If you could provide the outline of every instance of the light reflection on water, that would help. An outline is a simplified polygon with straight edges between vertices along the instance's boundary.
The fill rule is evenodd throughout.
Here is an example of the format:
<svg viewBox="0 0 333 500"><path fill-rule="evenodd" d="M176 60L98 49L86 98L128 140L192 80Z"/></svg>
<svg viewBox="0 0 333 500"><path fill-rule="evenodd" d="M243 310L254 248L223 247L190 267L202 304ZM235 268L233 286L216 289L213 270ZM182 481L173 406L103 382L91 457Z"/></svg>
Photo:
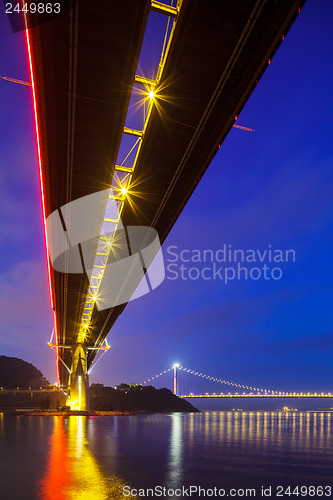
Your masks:
<svg viewBox="0 0 333 500"><path fill-rule="evenodd" d="M122 493L123 485L129 485L134 488L152 488L156 485L172 488L193 485L209 488L258 487L262 485L324 484L332 485L333 454L332 413L327 412L305 413L254 412L207 412L199 414L144 414L127 417L16 417L0 414L0 477L3 498L7 500L21 498L46 500L101 499L112 499L125 498Z"/></svg>
<svg viewBox="0 0 333 500"><path fill-rule="evenodd" d="M171 424L170 447L169 470L167 483L169 487L176 488L181 487L181 482L183 474L183 449L182 426L182 418L181 414L174 413L171 417Z"/></svg>
<svg viewBox="0 0 333 500"><path fill-rule="evenodd" d="M54 427L49 446L49 460L46 472L41 482L40 495L40 500L72 500L76 499L99 500L124 498L122 492L124 484L119 478L114 475L107 477L102 473L89 447L87 439L87 416L71 416L66 419L59 417L54 417Z"/></svg>

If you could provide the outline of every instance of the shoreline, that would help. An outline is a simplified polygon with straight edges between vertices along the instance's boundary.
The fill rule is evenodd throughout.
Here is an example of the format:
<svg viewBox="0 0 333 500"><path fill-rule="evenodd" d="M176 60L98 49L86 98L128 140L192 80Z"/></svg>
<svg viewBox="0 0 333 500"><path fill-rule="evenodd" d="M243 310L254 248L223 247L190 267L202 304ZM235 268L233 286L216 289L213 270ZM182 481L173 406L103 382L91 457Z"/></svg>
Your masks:
<svg viewBox="0 0 333 500"><path fill-rule="evenodd" d="M14 411L8 411L5 413L9 413L14 416L45 416L49 417L56 416L129 416L136 414L131 412L125 411L93 411L95 410L81 411L48 411L38 410L34 411L20 410Z"/></svg>
<svg viewBox="0 0 333 500"><path fill-rule="evenodd" d="M0 414L5 414L13 416L44 416L48 417L59 416L65 417L72 416L87 416L91 417L106 416L135 416L135 415L156 413L158 414L181 413L239 413L248 414L257 413L292 414L317 413L333 413L333 409L302 410L244 410L203 410L196 412L163 411L148 411L144 410L122 411L93 410L81 411L76 410L70 411L49 411L34 409L36 410L24 409L8 409L10 408L2 409L0 407Z"/></svg>
<svg viewBox="0 0 333 500"><path fill-rule="evenodd" d="M53 410L55 411L22 409L0 409L0 413L5 413L14 416L45 416L49 417L58 416L65 416L63 417L72 416L133 416L138 414L163 413L165 414L170 413L202 413L200 412L192 412L170 411L150 411L144 410L122 411L93 410L81 411L77 410L69 411L61 411Z"/></svg>

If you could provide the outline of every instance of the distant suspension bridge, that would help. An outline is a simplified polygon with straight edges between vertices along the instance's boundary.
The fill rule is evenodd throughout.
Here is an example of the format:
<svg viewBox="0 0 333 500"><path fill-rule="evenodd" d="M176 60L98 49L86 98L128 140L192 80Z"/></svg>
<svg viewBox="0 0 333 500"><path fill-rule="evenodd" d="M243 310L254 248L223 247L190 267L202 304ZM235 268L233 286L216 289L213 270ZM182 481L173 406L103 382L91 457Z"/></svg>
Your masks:
<svg viewBox="0 0 333 500"><path fill-rule="evenodd" d="M333 393L329 393L293 392L288 392L276 391L237 383L207 375L201 373L181 366L179 364L175 364L170 368L159 373L140 384L141 385L145 385L170 372L173 371L173 390L174 394L182 398L333 398ZM182 372L199 377L208 381L214 382L235 388L243 389L243 392L233 392L209 393L195 394L191 392L187 394L180 394L178 389L179 385L179 373Z"/></svg>

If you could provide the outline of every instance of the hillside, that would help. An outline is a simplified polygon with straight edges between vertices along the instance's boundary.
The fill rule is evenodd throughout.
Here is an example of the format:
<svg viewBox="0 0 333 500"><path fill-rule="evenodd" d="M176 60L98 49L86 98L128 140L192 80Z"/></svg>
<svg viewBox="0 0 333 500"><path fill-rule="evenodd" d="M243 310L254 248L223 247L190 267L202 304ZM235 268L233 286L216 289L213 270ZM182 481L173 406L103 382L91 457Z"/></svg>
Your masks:
<svg viewBox="0 0 333 500"><path fill-rule="evenodd" d="M138 386L129 386L125 384L121 384L117 389L110 387L106 387L101 384L92 384L89 389L90 409L95 410L130 411L165 412L194 412L198 410L185 400L177 397L169 390L165 388L161 389L156 389L151 386L146 387Z"/></svg>
<svg viewBox="0 0 333 500"><path fill-rule="evenodd" d="M46 387L49 386L49 382L45 379L40 371L34 366L32 364L15 357L9 357L0 355L0 387L7 389L15 389L18 387L22 389Z"/></svg>
<svg viewBox="0 0 333 500"><path fill-rule="evenodd" d="M89 389L90 410L113 411L125 411L134 412L138 411L157 412L186 412L199 411L187 401L177 397L168 389L156 389L151 386L146 387L133 385L121 384L116 389L99 384L92 384ZM0 391L0 407L12 407L23 408L27 407L54 408L65 405L64 393L58 391L40 391L39 393L9 392L13 389L36 389L49 387L49 383L38 369L31 364L15 357L0 356L0 387L8 390Z"/></svg>

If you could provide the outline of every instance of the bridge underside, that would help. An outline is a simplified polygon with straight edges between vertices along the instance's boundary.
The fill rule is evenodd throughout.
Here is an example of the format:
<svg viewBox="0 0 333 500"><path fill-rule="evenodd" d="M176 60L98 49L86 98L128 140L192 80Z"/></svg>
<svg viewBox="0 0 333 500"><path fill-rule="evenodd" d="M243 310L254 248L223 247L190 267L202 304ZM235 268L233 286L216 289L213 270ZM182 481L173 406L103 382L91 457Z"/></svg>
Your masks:
<svg viewBox="0 0 333 500"><path fill-rule="evenodd" d="M126 203L122 215L123 225L150 225L157 230L161 241L165 239L245 104L299 12L302 1L288 0L273 1L233 0L183 0L160 85L169 98L160 102L161 113L153 107L132 181L145 196L135 198L136 212ZM151 5L149 0L111 0L96 2L80 0L72 11L52 21L29 30L36 97L46 216L69 202L109 187L113 175L145 29ZM61 273L51 270L52 293L56 318L58 344L75 346L89 284L87 275ZM99 347L125 306L121 305L105 311L93 310L92 327L87 344L91 347ZM73 349L59 348L59 355L68 366L73 365ZM69 374L59 358L58 363L61 384L67 385ZM90 366L96 354L96 349L87 351L86 368Z"/></svg>

